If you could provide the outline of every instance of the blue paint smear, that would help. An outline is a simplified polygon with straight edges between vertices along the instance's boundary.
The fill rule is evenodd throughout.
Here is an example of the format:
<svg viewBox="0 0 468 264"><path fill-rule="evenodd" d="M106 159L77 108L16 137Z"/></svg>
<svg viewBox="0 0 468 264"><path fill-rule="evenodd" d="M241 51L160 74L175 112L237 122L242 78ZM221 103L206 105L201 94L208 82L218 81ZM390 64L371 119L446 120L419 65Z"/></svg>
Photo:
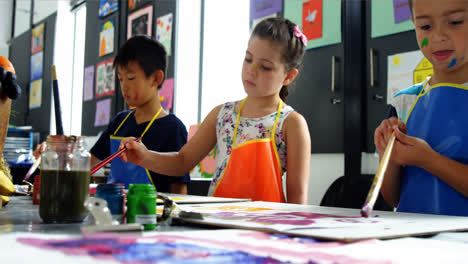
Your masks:
<svg viewBox="0 0 468 264"><path fill-rule="evenodd" d="M456 59L453 59L449 66L448 67L448 68L452 68L454 65L455 67L455 65L457 61Z"/></svg>
<svg viewBox="0 0 468 264"><path fill-rule="evenodd" d="M151 263L158 262L167 263L190 264L231 263L273 264L278 263L291 263L282 261L269 257L257 256L243 251L204 247L185 243L140 243L124 244L116 239L88 239L84 238L75 240L59 242L50 242L46 244L58 248L69 248L86 250L87 255L96 256L106 256L111 255L121 262L132 262ZM92 249L93 244L97 247L105 246L110 250L104 251Z"/></svg>

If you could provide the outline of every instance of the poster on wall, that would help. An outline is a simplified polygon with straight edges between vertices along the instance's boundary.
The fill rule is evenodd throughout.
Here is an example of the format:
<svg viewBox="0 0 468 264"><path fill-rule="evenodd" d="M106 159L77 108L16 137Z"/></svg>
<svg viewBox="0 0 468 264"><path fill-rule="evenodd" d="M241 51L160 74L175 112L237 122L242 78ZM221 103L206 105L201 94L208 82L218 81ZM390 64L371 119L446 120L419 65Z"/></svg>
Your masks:
<svg viewBox="0 0 468 264"><path fill-rule="evenodd" d="M432 65L424 56L420 50L396 54L388 57L387 97L387 103L391 103L395 94L400 91L415 84L423 82L427 77L433 75L433 69ZM408 105L412 105L412 102L408 102Z"/></svg>
<svg viewBox="0 0 468 264"><path fill-rule="evenodd" d="M309 39L306 49L316 48L341 43L342 39L342 30L341 32L342 24L341 18L342 16L342 0L327 0L325 1L321 0L321 10L324 12L321 15L321 25L316 31L321 30L321 37L312 39L307 36L308 29L301 28ZM308 11L303 9L308 6L307 3L316 1L304 0L296 0L292 1L284 1L284 17L290 20L301 27L304 23L305 18L316 22L319 11L315 12L315 20L314 19L314 9L311 10L311 17ZM304 11L308 15L304 17ZM314 32L314 28L312 28L312 32Z"/></svg>
<svg viewBox="0 0 468 264"><path fill-rule="evenodd" d="M316 39L322 37L322 28L323 4L322 0L311 0L303 3L302 16L302 31L306 36L308 40Z"/></svg>
<svg viewBox="0 0 468 264"><path fill-rule="evenodd" d="M108 60L97 64L96 69L96 90L95 97L97 98L105 96L114 94L115 92L115 72L112 67L113 61L115 59L110 59Z"/></svg>
<svg viewBox="0 0 468 264"><path fill-rule="evenodd" d="M43 74L43 51L41 51L31 56L30 69L30 80L33 81L42 78Z"/></svg>
<svg viewBox="0 0 468 264"><path fill-rule="evenodd" d="M37 26L32 29L31 48L31 53L34 54L43 50L44 44L44 32L45 24L43 23Z"/></svg>
<svg viewBox="0 0 468 264"><path fill-rule="evenodd" d="M395 10L396 3L394 3L398 1L371 1L371 34L372 38L376 38L407 31L414 30L414 25L411 20L401 20L408 15L409 7L405 12L405 6L401 6L401 9Z"/></svg>
<svg viewBox="0 0 468 264"><path fill-rule="evenodd" d="M133 13L128 16L127 33L127 39L128 39L136 35L143 35L152 36L151 32L152 28L153 10L153 6L148 6Z"/></svg>
<svg viewBox="0 0 468 264"><path fill-rule="evenodd" d="M42 99L42 79L38 79L30 83L29 103L29 109L34 109L39 108L41 107Z"/></svg>
<svg viewBox="0 0 468 264"><path fill-rule="evenodd" d="M99 50L99 56L104 56L113 52L114 50L114 31L115 33L114 26L114 19L111 19L101 25L100 39Z"/></svg>
<svg viewBox="0 0 468 264"><path fill-rule="evenodd" d="M163 109L168 110L172 109L173 104L174 84L174 78L170 78L165 80L159 92L161 104L163 108Z"/></svg>
<svg viewBox="0 0 468 264"><path fill-rule="evenodd" d="M109 98L107 99L101 100L96 102L96 110L94 126L96 127L99 126L104 126L109 124L110 117L111 99Z"/></svg>
<svg viewBox="0 0 468 264"><path fill-rule="evenodd" d="M118 0L100 0L99 5L99 18L102 18L114 12L118 9Z"/></svg>
<svg viewBox="0 0 468 264"><path fill-rule="evenodd" d="M157 18L156 39L157 40L165 47L168 57L169 56L171 55L172 37L173 13L169 13L169 14Z"/></svg>
<svg viewBox="0 0 468 264"><path fill-rule="evenodd" d="M274 13L281 13L283 9L283 0L250 0L250 20L252 20L256 19L270 15Z"/></svg>
<svg viewBox="0 0 468 264"><path fill-rule="evenodd" d="M407 0L393 0L394 20L395 23L398 23L409 20L411 17L411 13L409 5Z"/></svg>
<svg viewBox="0 0 468 264"><path fill-rule="evenodd" d="M84 83L83 81L84 86L83 97L83 101L88 101L93 99L94 73L94 65L92 65L90 66L85 68L84 73Z"/></svg>
<svg viewBox="0 0 468 264"><path fill-rule="evenodd" d="M190 171L190 175L191 177L200 178L213 178L215 172L216 166L217 146L215 146L203 160L198 164ZM200 124L195 124L197 125L191 125L189 128L188 136L188 140L189 140L195 135L198 130L200 126Z"/></svg>

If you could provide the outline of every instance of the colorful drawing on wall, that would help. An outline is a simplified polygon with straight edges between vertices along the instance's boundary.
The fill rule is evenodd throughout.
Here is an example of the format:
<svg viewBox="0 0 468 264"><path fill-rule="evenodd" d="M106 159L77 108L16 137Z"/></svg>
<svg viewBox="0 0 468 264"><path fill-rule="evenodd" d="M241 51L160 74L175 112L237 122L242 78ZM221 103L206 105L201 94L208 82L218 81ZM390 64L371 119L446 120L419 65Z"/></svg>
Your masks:
<svg viewBox="0 0 468 264"><path fill-rule="evenodd" d="M42 78L43 74L43 51L41 51L31 56L30 73L30 80L33 81Z"/></svg>
<svg viewBox="0 0 468 264"><path fill-rule="evenodd" d="M341 32L342 24L342 0L331 0L321 1L322 3L321 26L322 36L319 38L312 39L308 36L303 24L304 18L303 13L306 12L308 16L308 11L304 9L304 4L310 1L308 0L296 0L292 1L284 1L284 17L299 25L306 35L308 39L307 49L316 48L341 43L342 39L342 30ZM316 16L320 15L317 10ZM309 17L312 21L313 15ZM313 14L313 10L311 10L311 14Z"/></svg>
<svg viewBox="0 0 468 264"><path fill-rule="evenodd" d="M41 107L42 99L42 79L38 79L30 83L29 103L29 109L34 109L39 108Z"/></svg>
<svg viewBox="0 0 468 264"><path fill-rule="evenodd" d="M270 15L274 13L281 13L283 9L283 0L250 0L250 20L252 20Z"/></svg>
<svg viewBox="0 0 468 264"><path fill-rule="evenodd" d="M115 33L114 27L114 19L111 19L101 25L100 39L99 50L99 56L103 56L112 53L114 50L114 31Z"/></svg>
<svg viewBox="0 0 468 264"><path fill-rule="evenodd" d="M322 28L323 20L322 22L323 12L323 4L322 0L311 0L303 3L302 18L302 29L308 40L317 39L322 37Z"/></svg>
<svg viewBox="0 0 468 264"><path fill-rule="evenodd" d="M403 20L398 23L394 22L396 21L395 14L396 16L405 17L398 13L392 12L395 6L395 2L390 0L385 1L371 1L371 34L372 38L376 38L407 31L414 30L414 25L411 20ZM407 10L409 12L409 6Z"/></svg>
<svg viewBox="0 0 468 264"><path fill-rule="evenodd" d="M139 7L149 1L147 0L128 0L128 11L130 12L134 10L139 8Z"/></svg>
<svg viewBox="0 0 468 264"><path fill-rule="evenodd" d="M151 29L152 31L152 26L153 6L151 5L130 14L128 17L127 32L127 39L133 36L138 35L143 35L152 36Z"/></svg>
<svg viewBox="0 0 468 264"><path fill-rule="evenodd" d="M170 78L165 80L160 90L159 91L160 101L163 108L163 109L168 110L172 109L173 105L174 84L174 78Z"/></svg>
<svg viewBox="0 0 468 264"><path fill-rule="evenodd" d="M66 255L61 258L82 257L87 256L99 260L106 260L127 263L179 263L183 264L194 263L331 263L365 263L369 264L384 263L390 263L386 256L379 255L372 257L372 252L378 248L380 252L389 252L394 255L395 250L385 249L385 242L374 240L354 243L320 242L314 239L288 236L254 231L233 230L203 231L181 232L165 232L144 236L140 236L109 234L93 234L78 238L69 238L21 237L16 240L20 243L52 252L57 251ZM355 250L364 246L364 250Z"/></svg>
<svg viewBox="0 0 468 264"><path fill-rule="evenodd" d="M95 97L98 98L104 96L111 95L115 93L115 72L112 66L114 59L110 59L100 63L96 65L96 90Z"/></svg>
<svg viewBox="0 0 468 264"><path fill-rule="evenodd" d="M96 110L94 126L96 127L100 126L104 126L109 124L110 116L111 100L112 99L109 98L102 100L96 102Z"/></svg>
<svg viewBox="0 0 468 264"><path fill-rule="evenodd" d="M94 65L93 65L86 67L84 71L84 80L83 85L84 83L83 96L83 101L87 101L93 99L94 73Z"/></svg>
<svg viewBox="0 0 468 264"><path fill-rule="evenodd" d="M100 0L99 5L99 18L102 18L114 12L118 9L118 0Z"/></svg>
<svg viewBox="0 0 468 264"><path fill-rule="evenodd" d="M398 23L409 20L411 17L411 13L409 5L407 0L393 0L394 20L395 23Z"/></svg>
<svg viewBox="0 0 468 264"><path fill-rule="evenodd" d="M45 24L43 23L37 26L32 29L31 49L32 54L34 54L38 52L43 50L44 44L44 32Z"/></svg>
<svg viewBox="0 0 468 264"><path fill-rule="evenodd" d="M190 172L191 177L213 178L216 166L216 164L217 146L215 146L209 153L197 166L193 168ZM198 130L200 126L200 124L195 124L197 125L190 125L188 135L188 139L189 141Z"/></svg>
<svg viewBox="0 0 468 264"><path fill-rule="evenodd" d="M173 15L174 14L170 13L168 14L157 18L156 38L165 48L168 56L171 56L172 39Z"/></svg>
<svg viewBox="0 0 468 264"><path fill-rule="evenodd" d="M400 53L389 56L387 62L388 66L387 87L387 103L390 104L395 94L400 91L417 83L421 83L429 76L433 74L433 69L432 65L424 56L420 50L410 52ZM409 97L402 97L402 100L408 99L408 101L403 103L411 106L415 98Z"/></svg>

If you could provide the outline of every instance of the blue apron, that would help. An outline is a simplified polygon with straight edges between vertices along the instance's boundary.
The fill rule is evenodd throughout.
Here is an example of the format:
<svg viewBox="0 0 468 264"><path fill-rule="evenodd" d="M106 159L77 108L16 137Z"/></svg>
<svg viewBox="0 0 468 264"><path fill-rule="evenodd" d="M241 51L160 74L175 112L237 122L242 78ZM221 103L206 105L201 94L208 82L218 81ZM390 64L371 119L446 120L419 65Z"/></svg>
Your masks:
<svg viewBox="0 0 468 264"><path fill-rule="evenodd" d="M427 92L422 89L406 121L408 135L423 139L436 151L444 156L464 164L468 164L468 86L444 83L433 86ZM421 168L407 165L403 170L400 201L397 211L404 212L447 215L468 216L468 198L458 192L443 181Z"/></svg>
<svg viewBox="0 0 468 264"><path fill-rule="evenodd" d="M120 183L124 184L126 189L128 189L129 185L134 183L141 184L154 184L152 180L151 176L148 170L138 165L134 164L130 162L125 163L119 158L112 159L111 164L111 172L108 178L107 183ZM113 135L110 136L110 153L114 153L118 151L121 141L126 137L117 137L116 134L127 119L134 111L133 111L128 114L115 131ZM145 129L141 135L142 138L155 120L156 120L162 109L161 107L158 112L154 116ZM143 137L142 140L143 143Z"/></svg>

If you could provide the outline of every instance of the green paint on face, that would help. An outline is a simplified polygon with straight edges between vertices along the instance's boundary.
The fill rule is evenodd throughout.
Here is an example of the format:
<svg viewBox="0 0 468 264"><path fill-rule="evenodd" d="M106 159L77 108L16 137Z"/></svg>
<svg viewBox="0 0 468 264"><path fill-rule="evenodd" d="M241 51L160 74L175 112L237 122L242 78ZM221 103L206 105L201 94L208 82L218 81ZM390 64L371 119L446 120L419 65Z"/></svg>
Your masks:
<svg viewBox="0 0 468 264"><path fill-rule="evenodd" d="M421 43L421 48L424 48L426 46L427 48L428 44L428 38L424 38L422 44Z"/></svg>

